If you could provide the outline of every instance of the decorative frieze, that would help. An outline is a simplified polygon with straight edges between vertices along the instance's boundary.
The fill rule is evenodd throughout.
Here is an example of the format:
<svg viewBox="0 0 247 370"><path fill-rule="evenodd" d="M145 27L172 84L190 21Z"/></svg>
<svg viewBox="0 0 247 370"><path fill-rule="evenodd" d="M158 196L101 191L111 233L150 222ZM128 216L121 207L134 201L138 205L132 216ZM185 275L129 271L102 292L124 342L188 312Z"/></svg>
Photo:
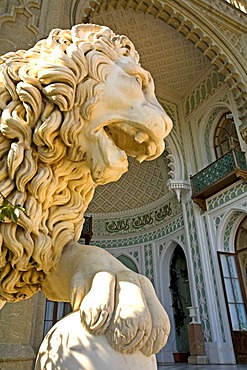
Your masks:
<svg viewBox="0 0 247 370"><path fill-rule="evenodd" d="M218 207L228 203L230 201L244 194L247 194L247 184L243 182L241 182L236 185L227 189L228 190L223 191L216 196L212 198L207 201L207 207L208 211L212 210Z"/></svg>
<svg viewBox="0 0 247 370"><path fill-rule="evenodd" d="M136 230L144 229L146 226L155 224L155 223L163 221L167 218L172 215L171 201L167 203L154 211L153 211L132 217L132 218L113 220L105 222L106 232L112 234L124 232L132 232Z"/></svg>
<svg viewBox="0 0 247 370"><path fill-rule="evenodd" d="M149 232L144 232L138 235L132 235L127 238L125 234L122 238L114 234L115 237L110 239L105 236L105 240L103 237L92 239L91 244L93 244L106 249L117 248L129 247L134 245L138 245L146 243L160 239L167 235L171 234L184 227L184 219L182 213L174 219L162 226L154 230L148 231Z"/></svg>
<svg viewBox="0 0 247 370"><path fill-rule="evenodd" d="M167 200L165 204L162 204L148 211L139 213L135 215L131 216L125 216L107 219L101 219L93 218L93 234L94 238L103 238L107 237L111 235L120 235L136 233L142 231L151 229L165 222L167 222L172 218L182 213L181 205L180 204L175 197L172 197Z"/></svg>

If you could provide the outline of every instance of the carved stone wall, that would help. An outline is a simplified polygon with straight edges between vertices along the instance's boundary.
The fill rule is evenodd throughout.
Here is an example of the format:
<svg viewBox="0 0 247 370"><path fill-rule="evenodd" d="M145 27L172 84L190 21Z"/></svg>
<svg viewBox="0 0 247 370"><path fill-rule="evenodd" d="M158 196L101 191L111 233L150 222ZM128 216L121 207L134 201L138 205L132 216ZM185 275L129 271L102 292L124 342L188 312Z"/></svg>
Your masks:
<svg viewBox="0 0 247 370"><path fill-rule="evenodd" d="M6 52L14 50L30 48L37 41L41 38L47 36L50 30L57 27L65 28L70 27L69 20L69 16L66 10L68 3L64 0L59 1L39 0L1 0L0 5L0 54L4 54Z"/></svg>

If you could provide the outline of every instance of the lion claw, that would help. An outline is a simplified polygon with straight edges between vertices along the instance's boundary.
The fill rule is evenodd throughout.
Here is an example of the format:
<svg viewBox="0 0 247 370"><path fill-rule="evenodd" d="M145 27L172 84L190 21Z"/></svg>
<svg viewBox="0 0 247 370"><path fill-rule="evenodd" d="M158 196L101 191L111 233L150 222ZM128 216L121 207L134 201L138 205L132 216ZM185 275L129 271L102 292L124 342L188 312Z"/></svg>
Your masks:
<svg viewBox="0 0 247 370"><path fill-rule="evenodd" d="M99 335L105 333L107 329L113 313L114 307L115 276L111 272L102 271L104 272L99 272L94 276L91 289L86 295L82 301L80 308L81 322L88 332Z"/></svg>

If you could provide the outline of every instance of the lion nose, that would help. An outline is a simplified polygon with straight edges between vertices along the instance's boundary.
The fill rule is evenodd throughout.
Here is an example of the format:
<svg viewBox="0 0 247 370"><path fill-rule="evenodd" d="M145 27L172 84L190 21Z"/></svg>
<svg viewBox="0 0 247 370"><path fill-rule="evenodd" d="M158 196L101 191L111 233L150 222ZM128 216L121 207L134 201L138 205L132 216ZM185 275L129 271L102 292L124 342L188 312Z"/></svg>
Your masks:
<svg viewBox="0 0 247 370"><path fill-rule="evenodd" d="M163 117L166 127L165 133L165 137L169 134L172 129L173 125L173 123L171 119L165 111L163 109Z"/></svg>
<svg viewBox="0 0 247 370"><path fill-rule="evenodd" d="M156 111L159 112L162 117L166 127L165 128L165 132L164 137L166 137L170 132L173 126L173 122L157 99L155 95L150 95L146 98Z"/></svg>

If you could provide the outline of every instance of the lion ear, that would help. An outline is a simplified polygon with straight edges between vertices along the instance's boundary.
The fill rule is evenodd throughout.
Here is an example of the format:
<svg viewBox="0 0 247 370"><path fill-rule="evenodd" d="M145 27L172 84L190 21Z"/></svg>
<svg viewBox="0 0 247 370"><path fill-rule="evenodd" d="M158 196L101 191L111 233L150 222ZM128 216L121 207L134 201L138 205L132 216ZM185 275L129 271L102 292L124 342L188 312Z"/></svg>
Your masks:
<svg viewBox="0 0 247 370"><path fill-rule="evenodd" d="M81 25L76 25L72 27L71 31L72 37L72 41L74 42L83 40L92 42L97 39L102 35L103 35L110 38L114 35L113 31L107 27L93 24L79 24Z"/></svg>

